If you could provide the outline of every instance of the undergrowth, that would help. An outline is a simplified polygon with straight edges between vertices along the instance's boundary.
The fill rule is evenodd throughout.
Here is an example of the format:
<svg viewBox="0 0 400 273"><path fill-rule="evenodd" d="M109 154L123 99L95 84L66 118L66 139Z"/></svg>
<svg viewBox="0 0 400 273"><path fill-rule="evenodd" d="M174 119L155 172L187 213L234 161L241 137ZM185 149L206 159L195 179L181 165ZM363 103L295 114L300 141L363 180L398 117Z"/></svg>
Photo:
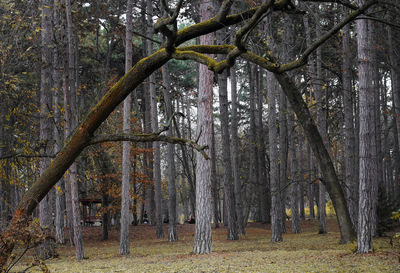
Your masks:
<svg viewBox="0 0 400 273"><path fill-rule="evenodd" d="M246 230L246 234L237 241L227 241L225 228L213 229L213 253L208 255L192 255L194 225L178 225L179 242L171 243L164 239L155 239L155 228L147 225L139 225L131 229L131 254L127 256L119 256L118 230L112 230L110 241L101 241L101 227L88 227L84 230L86 259L80 262L75 261L74 249L70 246L62 246L58 248L59 257L46 262L51 272L400 272L400 245L391 245L388 237L374 239L374 252L366 255L358 255L353 252L354 244L343 245L339 244L340 235L334 218L329 218L328 223L328 234L318 235L318 221L302 221L303 234L290 234L290 222L286 222L288 233L284 235L284 242L270 243L270 226L256 223L250 223ZM164 228L165 234L169 226L165 225Z"/></svg>

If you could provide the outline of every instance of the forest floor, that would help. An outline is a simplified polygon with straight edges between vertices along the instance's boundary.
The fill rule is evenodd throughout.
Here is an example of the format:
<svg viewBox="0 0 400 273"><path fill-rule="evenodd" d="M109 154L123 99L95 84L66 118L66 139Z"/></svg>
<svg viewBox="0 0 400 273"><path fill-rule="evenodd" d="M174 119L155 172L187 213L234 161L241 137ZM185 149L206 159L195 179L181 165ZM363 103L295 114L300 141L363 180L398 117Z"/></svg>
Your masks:
<svg viewBox="0 0 400 273"><path fill-rule="evenodd" d="M75 259L74 249L69 244L56 248L60 257L44 261L51 272L400 272L400 241L396 240L392 246L389 237L378 238L374 239L374 247L375 251L371 254L361 255L355 254L356 243L344 245L339 244L340 235L335 219L331 217L328 221L328 233L324 235L317 234L318 228L318 221L303 220L302 226L303 234L291 234L290 222L286 222L288 233L284 234L283 242L275 243L270 242L271 231L269 226L256 223L249 223L245 235L237 241L226 241L226 228L213 229L213 250L211 255L196 255L192 253L194 230L194 225L187 224L178 226L178 242L172 243L168 242L167 237L163 239L155 239L155 227L144 225L132 226L131 235L131 254L127 256L119 256L119 231L113 228L108 241L102 241L101 227L83 227L84 233L85 260L78 262ZM27 255L12 271L23 271L33 256ZM27 272L42 272L37 267ZM164 225L165 235L169 225Z"/></svg>

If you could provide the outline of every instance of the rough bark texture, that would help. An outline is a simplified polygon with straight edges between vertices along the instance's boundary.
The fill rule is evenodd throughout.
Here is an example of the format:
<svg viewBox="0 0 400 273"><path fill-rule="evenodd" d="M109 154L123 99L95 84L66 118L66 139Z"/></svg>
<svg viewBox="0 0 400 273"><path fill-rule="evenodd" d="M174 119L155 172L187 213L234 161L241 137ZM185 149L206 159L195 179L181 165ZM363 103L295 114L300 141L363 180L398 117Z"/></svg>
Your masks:
<svg viewBox="0 0 400 273"><path fill-rule="evenodd" d="M211 206L211 193L210 174L211 176L210 161L205 160L201 155L196 154L197 165L196 166L196 211L195 234L193 250L194 254L206 254L211 252L211 219L212 215ZM209 71L207 67L201 64L199 70L199 86L198 103L197 126L197 135L199 138L198 144L211 146L212 123L213 113L212 103L213 93L213 73ZM212 3L207 0L201 0L200 7L201 20L208 20L212 15ZM213 35L209 34L200 37L200 44L213 44Z"/></svg>
<svg viewBox="0 0 400 273"><path fill-rule="evenodd" d="M258 187L258 202L259 219L262 223L266 223L269 221L267 213L267 189L269 184L266 167L266 150L264 137L265 131L264 133L263 114L263 103L264 99L263 94L263 69L257 70L256 68L257 81L256 79L257 86L255 94L256 95L257 109L256 111L257 143L258 169L259 182Z"/></svg>
<svg viewBox="0 0 400 273"><path fill-rule="evenodd" d="M288 139L290 139L289 144L290 173L290 177L289 181L290 185L289 187L290 191L290 203L291 211L292 229L292 233L300 233L301 231L300 221L299 214L299 199L298 201L299 190L298 179L299 179L297 162L296 149L296 142L295 144L296 136L296 130L294 122L294 115L291 110L288 116Z"/></svg>
<svg viewBox="0 0 400 273"><path fill-rule="evenodd" d="M130 209L130 142L123 142L122 159L122 173L121 206L121 211L120 242L120 247L119 251L121 255L126 255L130 253L129 229L130 223L130 216L129 218ZM128 0L127 3L126 22L125 53L125 73L129 72L132 66L132 18L133 0ZM131 95L128 95L123 104L123 134L130 134L130 125L131 103Z"/></svg>
<svg viewBox="0 0 400 273"><path fill-rule="evenodd" d="M53 98L53 106L54 124L53 137L55 141L54 144L54 154L58 153L62 146L62 137L60 134L61 128L59 128L60 118L61 117L59 101L60 95L62 88L61 76L60 71L60 58L58 48L57 46L54 46L53 50L53 54L52 63L53 61L52 73L54 89ZM57 244L65 244L64 224L65 204L65 192L64 181L65 180L61 179L57 182L57 186L55 191L56 197L55 222L56 234L55 239ZM54 38L57 43L61 42L59 33L60 25L58 10L59 0L53 0L53 12L54 34Z"/></svg>
<svg viewBox="0 0 400 273"><path fill-rule="evenodd" d="M277 117L276 112L276 107L277 103L276 98L276 81L274 78L272 73L268 72L267 75L268 102L269 114L269 119L268 123L269 131L269 144L270 166L270 178L271 200L271 241L273 242L282 241L282 230L280 220L281 211L280 206L279 172L278 158L277 137L277 126L276 121Z"/></svg>
<svg viewBox="0 0 400 273"><path fill-rule="evenodd" d="M280 220L282 228L282 232L284 233L286 232L286 228L285 224L286 220L286 189L288 181L287 180L287 163L288 151L287 128L287 120L286 116L287 112L287 101L286 97L284 93L280 92L279 95L279 180L280 200L281 198L280 205L280 209L281 211L280 216Z"/></svg>
<svg viewBox="0 0 400 273"><path fill-rule="evenodd" d="M238 235L244 235L245 233L243 214L242 201L242 187L239 175L239 148L238 125L239 120L238 113L237 86L236 72L233 66L230 71L231 88L232 108L232 116L231 127L232 143L231 141L232 149L232 164L234 185L235 201L235 206L237 219L237 223Z"/></svg>
<svg viewBox="0 0 400 273"><path fill-rule="evenodd" d="M391 78L393 98L394 108L396 116L397 133L396 137L399 144L400 142L400 99L400 55L399 48L395 44L394 40L396 39L398 31L390 27L388 31L389 33L389 43L391 70Z"/></svg>
<svg viewBox="0 0 400 273"><path fill-rule="evenodd" d="M176 215L176 205L177 207L176 198L176 170L174 157L175 151L175 145L170 143L167 146L168 177L168 195L169 197L168 202L169 222L168 239L170 242L174 242L178 240L177 230L176 223L177 222ZM166 110L166 119L169 120L173 113L173 107L170 96L170 78L167 64L162 67L162 76L164 88L164 98ZM170 128L167 133L168 136L172 137L174 136L172 127Z"/></svg>
<svg viewBox="0 0 400 273"><path fill-rule="evenodd" d="M322 137L325 147L329 147L329 141L327 133L327 120L326 122L327 115L326 102L325 104L327 94L323 80L322 71L322 52L320 46L316 51L316 66L314 71L316 72L313 76L313 89L314 89L317 106L317 123L318 129ZM319 183L319 202L318 206L319 218L319 233L324 235L327 231L326 226L326 192L325 187L323 183ZM320 23L317 18L316 29L316 36L319 37L321 32Z"/></svg>
<svg viewBox="0 0 400 273"><path fill-rule="evenodd" d="M298 169L299 189L298 193L299 195L299 202L300 216L300 220L305 220L305 204L304 200L306 179L305 178L306 171L308 171L307 166L307 162L308 160L307 155L308 145L305 143L302 130L301 128L298 128L298 139L297 154L298 162L300 162L298 165L299 171Z"/></svg>
<svg viewBox="0 0 400 273"><path fill-rule="evenodd" d="M52 121L49 117L52 103L50 90L52 86L51 78L52 66L52 50L48 50L53 47L52 38L51 22L52 20L52 0L41 0L41 7L42 12L41 17L41 65L42 63L41 72L40 97L40 137L41 154L49 154L53 151L49 141L52 137ZM54 231L51 212L53 192L53 191L44 197L39 206L39 215L41 227L44 227L46 237L40 247L40 255L42 259L47 259L55 255L55 250L53 241L50 239ZM41 158L40 163L40 176L47 169L50 164L50 158Z"/></svg>
<svg viewBox="0 0 400 273"><path fill-rule="evenodd" d="M256 205L256 209L258 204L256 197L257 197L257 190L259 183L259 163L257 144L257 139L256 116L256 104L257 104L255 92L256 84L256 77L255 73L256 69L255 65L249 62L248 65L249 92L249 106L250 110L249 117L250 115L249 148L249 162L248 160L249 168L249 188L251 192L250 194L255 196L248 199L249 200L255 200L250 203L250 208ZM257 215L259 220L260 216L261 215Z"/></svg>
<svg viewBox="0 0 400 273"><path fill-rule="evenodd" d="M66 0L67 35L68 43L68 58L69 94L69 105L65 108L69 107L70 114L68 122L70 130L76 127L76 99L75 58L75 49L73 39L73 33L71 9L71 4L70 0ZM79 196L77 176L77 166L75 162L71 164L69 175L70 182L71 188L71 195L72 211L73 219L74 241L76 252L76 259L81 261L84 257L84 253L82 235L80 220L81 220L79 202ZM64 110L68 112L68 109Z"/></svg>
<svg viewBox="0 0 400 273"><path fill-rule="evenodd" d="M224 198L226 209L227 223L227 240L238 240L237 223L235 209L235 205L233 188L232 181L232 170L231 159L230 146L229 123L228 103L227 82L227 70L225 70L220 74L218 76L219 95L220 117L221 127L222 149L223 178L224 192ZM224 37L223 33L218 33L218 42L221 43L225 37Z"/></svg>
<svg viewBox="0 0 400 273"><path fill-rule="evenodd" d="M288 166L290 163L290 178L287 183L289 183L288 190L289 195L291 212L292 228L292 233L300 233L301 231L300 221L299 214L299 202L298 198L299 194L299 181L300 177L298 173L298 168L296 150L296 141L297 135L296 130L295 119L293 111L289 104L287 116L287 128L288 150L290 162L289 161ZM287 62L295 58L293 47L294 43L293 24L291 16L285 14L285 35L284 33L285 41L284 43L285 51L284 57ZM292 72L289 72L289 75L294 76ZM285 109L283 109L283 113L285 113ZM286 209L285 211L285 217L286 215ZM282 179L282 173L281 176Z"/></svg>
<svg viewBox="0 0 400 273"><path fill-rule="evenodd" d="M383 171L383 164L381 136L381 122L380 99L380 78L378 68L377 51L376 49L381 47L381 43L377 40L376 35L377 27L375 22L371 20L368 20L368 38L369 42L368 46L369 54L370 55L369 60L371 64L370 71L370 75L371 81L369 86L370 90L369 95L373 94L374 110L374 120L373 120L375 128L374 132L375 140L375 156L374 160L376 165L376 169L375 178L372 179L372 188L371 195L372 205L371 220L372 236L377 236L377 226L378 222L377 215L378 191L378 187L382 187Z"/></svg>
<svg viewBox="0 0 400 273"><path fill-rule="evenodd" d="M345 137L345 190L350 215L354 226L357 227L358 201L358 182L356 179L356 165L355 156L356 158L355 149L355 140L354 123L353 104L354 98L352 84L351 52L350 49L350 37L349 26L345 26L343 30L343 38L342 42L343 50L342 76L344 116L344 123L345 127L344 131Z"/></svg>
<svg viewBox="0 0 400 273"><path fill-rule="evenodd" d="M219 194L219 182L217 178L217 164L216 151L215 134L215 130L214 121L212 124L212 129L211 146L210 150L211 158L211 180L212 188L213 208L213 212L214 222L215 228L219 228L219 213L220 215L219 206L220 199Z"/></svg>
<svg viewBox="0 0 400 273"><path fill-rule="evenodd" d="M357 253L367 253L372 251L372 219L373 203L372 188L376 178L376 145L374 117L374 92L377 91L370 88L373 84L371 74L373 67L370 52L371 45L369 40L368 29L368 20L357 20L357 38L358 52L359 100L359 117L360 127L359 132L360 136L359 149L359 155L360 159L359 164L360 171L359 178L359 206L357 244ZM359 0L357 4L364 4L365 0Z"/></svg>
<svg viewBox="0 0 400 273"><path fill-rule="evenodd" d="M393 107L395 112L394 121L395 125L393 129L394 133L394 143L396 148L394 154L395 162L399 162L400 156L399 144L400 142L400 55L399 48L395 46L395 40L400 36L399 31L393 28L388 29L389 42L389 46L391 70L391 82L393 102ZM393 194L393 200L399 200L400 194L400 187L398 182L400 181L400 164L395 164L394 169L394 178L395 176L394 184L392 188Z"/></svg>
<svg viewBox="0 0 400 273"><path fill-rule="evenodd" d="M153 163L153 174L155 193L155 207L156 233L157 238L164 238L163 227L162 211L161 204L162 206L161 185L161 165L160 142L153 142L153 147L154 151L153 154L154 158ZM149 84L151 103L151 119L152 131L155 132L158 130L158 117L157 98L155 82L155 75L156 74L152 73L149 78ZM153 37L152 16L153 12L152 7L152 1L148 0L147 3L148 24L147 37ZM151 55L153 51L153 45L152 41L147 41L147 54Z"/></svg>

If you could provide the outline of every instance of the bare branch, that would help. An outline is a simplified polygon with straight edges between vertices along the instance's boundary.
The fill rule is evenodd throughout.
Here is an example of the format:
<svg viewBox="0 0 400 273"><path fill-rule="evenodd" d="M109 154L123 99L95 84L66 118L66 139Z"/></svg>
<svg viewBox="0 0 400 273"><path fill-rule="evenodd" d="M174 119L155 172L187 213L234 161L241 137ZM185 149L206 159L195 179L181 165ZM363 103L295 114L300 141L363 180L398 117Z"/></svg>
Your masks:
<svg viewBox="0 0 400 273"><path fill-rule="evenodd" d="M183 3L183 0L179 0L175 9L173 12L170 10L165 0L161 1L163 7L167 13L171 15L171 17L161 18L158 20L154 27L155 33L160 32L166 37L166 41L164 45L164 46L168 52L173 52L174 50L174 44L177 37L177 25L176 20L178 16ZM167 26L171 25L172 26L172 30Z"/></svg>
<svg viewBox="0 0 400 273"><path fill-rule="evenodd" d="M347 1L341 0L300 0L303 2L310 2L327 3L336 3L344 6L353 10L357 10L358 8L357 6L352 4Z"/></svg>
<svg viewBox="0 0 400 273"><path fill-rule="evenodd" d="M280 73L294 69L306 64L308 59L309 55L330 38L334 35L347 24L354 20L366 10L373 5L379 2L376 0L371 0L365 5L350 13L350 14L334 27L323 35L315 42L311 46L305 50L301 57L290 63L285 64L281 65L278 71Z"/></svg>
<svg viewBox="0 0 400 273"><path fill-rule="evenodd" d="M153 39L142 34L133 30L132 29L132 33L136 35L151 41L158 44L161 44L161 42L157 40Z"/></svg>
<svg viewBox="0 0 400 273"><path fill-rule="evenodd" d="M391 23L391 22L381 19L374 17L368 16L364 16L366 17L359 17L354 20L358 20L363 19L367 20L371 20L379 22L392 27L400 29L400 25Z"/></svg>
<svg viewBox="0 0 400 273"><path fill-rule="evenodd" d="M217 21L223 23L225 21L231 7L233 3L233 0L224 0L218 12L215 17Z"/></svg>
<svg viewBox="0 0 400 273"><path fill-rule="evenodd" d="M226 60L224 60L218 63L213 59L203 54L228 54L237 48L232 45L193 45L195 46L182 47L178 48L176 54L172 54L174 58L189 60L188 59L196 61L201 63L207 65L209 69L214 71L221 68ZM279 64L272 62L270 58L262 57L250 51L247 51L240 56L272 72L279 72Z"/></svg>
<svg viewBox="0 0 400 273"><path fill-rule="evenodd" d="M30 155L26 154L14 153L15 154L11 154L5 155L0 157L0 160L3 160L13 158L53 158L56 156L54 155L41 154L39 155Z"/></svg>
<svg viewBox="0 0 400 273"><path fill-rule="evenodd" d="M182 138L166 136L167 135L159 135L156 133L152 134L119 134L100 136L96 136L92 138L90 142L88 142L87 146L92 145L108 142L119 142L123 141L138 142L154 142L158 141L162 142L185 145L193 148L200 152L207 161L209 157L205 152L206 149L208 149L208 146L202 146L191 140Z"/></svg>

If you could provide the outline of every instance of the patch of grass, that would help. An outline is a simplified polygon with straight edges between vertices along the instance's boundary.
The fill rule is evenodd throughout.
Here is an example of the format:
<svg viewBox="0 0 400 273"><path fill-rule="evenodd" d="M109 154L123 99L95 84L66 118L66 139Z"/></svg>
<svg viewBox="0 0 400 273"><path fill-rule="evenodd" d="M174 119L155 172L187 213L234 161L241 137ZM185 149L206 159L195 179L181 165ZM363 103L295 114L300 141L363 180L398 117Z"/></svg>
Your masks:
<svg viewBox="0 0 400 273"><path fill-rule="evenodd" d="M400 248L391 246L389 238L378 238L374 240L375 253L364 255L353 254L354 244L343 245L339 244L339 234L335 219L328 219L328 234L318 235L318 222L306 220L302 222L303 234L290 234L290 221L287 227L288 233L284 235L284 242L270 243L270 226L256 223L250 223L246 230L246 235L237 241L226 241L226 230L222 228L213 230L213 253L208 255L192 255L194 225L179 225L178 230L179 242L171 243L164 239L155 239L155 228L147 225L140 225L133 228L131 232L131 254L125 257L119 255L118 230L113 230L109 241L100 241L101 227L93 227L85 228L85 255L89 258L79 262L75 261L74 249L69 246L58 247L59 257L46 262L51 272L400 272ZM24 268L22 263L16 270L20 270ZM169 228L165 225L165 231Z"/></svg>

